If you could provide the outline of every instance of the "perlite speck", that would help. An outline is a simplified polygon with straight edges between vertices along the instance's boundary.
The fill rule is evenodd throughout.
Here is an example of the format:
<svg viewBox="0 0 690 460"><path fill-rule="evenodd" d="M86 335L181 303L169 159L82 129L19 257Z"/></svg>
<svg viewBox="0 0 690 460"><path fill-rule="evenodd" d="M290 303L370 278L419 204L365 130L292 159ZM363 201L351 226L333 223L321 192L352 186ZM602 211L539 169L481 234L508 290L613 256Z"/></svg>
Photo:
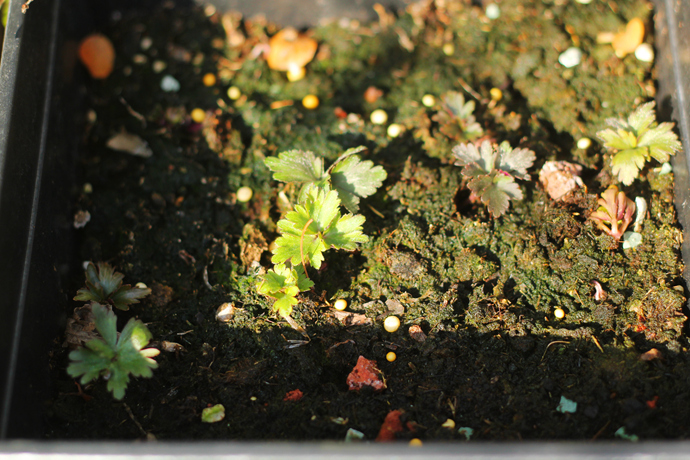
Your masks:
<svg viewBox="0 0 690 460"><path fill-rule="evenodd" d="M575 47L571 47L567 49L567 50L560 54L558 60L560 64L567 68L571 68L576 66L581 63L582 57L582 52L579 48Z"/></svg>
<svg viewBox="0 0 690 460"><path fill-rule="evenodd" d="M170 75L166 75L162 78L160 86L162 90L166 92L178 92L181 88L179 81Z"/></svg>

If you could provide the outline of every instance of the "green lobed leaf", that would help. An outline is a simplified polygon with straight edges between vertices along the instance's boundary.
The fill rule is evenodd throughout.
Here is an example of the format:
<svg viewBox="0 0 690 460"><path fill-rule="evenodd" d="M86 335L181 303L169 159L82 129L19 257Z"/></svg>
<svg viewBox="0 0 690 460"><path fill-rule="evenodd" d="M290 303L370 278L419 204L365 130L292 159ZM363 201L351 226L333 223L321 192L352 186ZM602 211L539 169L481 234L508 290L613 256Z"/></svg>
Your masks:
<svg viewBox="0 0 690 460"><path fill-rule="evenodd" d="M639 174L646 161L646 149L641 148L622 150L615 154L611 160L612 172L623 184L630 185Z"/></svg>
<svg viewBox="0 0 690 460"><path fill-rule="evenodd" d="M91 282L98 286L102 287L104 295L108 298L120 286L124 278L123 274L115 271L114 267L107 263L99 262L98 265L98 273L96 282L90 279ZM89 266L94 265L90 263Z"/></svg>
<svg viewBox="0 0 690 460"><path fill-rule="evenodd" d="M597 137L603 141L605 147L616 150L624 150L634 148L636 148L637 140L635 136L631 133L622 129L614 130L607 128L607 129L597 132Z"/></svg>
<svg viewBox="0 0 690 460"><path fill-rule="evenodd" d="M105 342L111 349L115 350L117 345L117 325L116 327L117 320L116 316L109 308L94 302L91 307L94 317L94 321L96 328L105 341Z"/></svg>
<svg viewBox="0 0 690 460"><path fill-rule="evenodd" d="M509 203L511 199L521 200L523 196L519 187L511 176L495 172L489 175L478 176L469 182L468 186L481 200L487 207L489 211L494 217L498 217L505 213L509 207Z"/></svg>
<svg viewBox="0 0 690 460"><path fill-rule="evenodd" d="M646 132L639 138L638 145L641 147L647 147L649 156L653 157L658 161L662 163L669 161L670 156L680 150L682 146L676 135L672 130L674 125L666 122L660 124L656 127Z"/></svg>
<svg viewBox="0 0 690 460"><path fill-rule="evenodd" d="M265 165L274 173L273 178L278 181L287 182L310 183L320 183L327 180L328 176L324 172L323 159L316 157L314 153L310 151L290 150L279 154L278 158L274 157L265 158Z"/></svg>
<svg viewBox="0 0 690 460"><path fill-rule="evenodd" d="M638 137L644 133L655 121L655 112L654 110L655 102L652 101L641 105L628 117L628 124L630 127Z"/></svg>
<svg viewBox="0 0 690 460"><path fill-rule="evenodd" d="M348 214L339 218L336 224L327 231L324 235L324 242L328 248L341 249L351 251L356 249L358 243L364 243L368 241L368 237L364 235L362 225L365 221L365 217L361 215L356 215Z"/></svg>
<svg viewBox="0 0 690 460"><path fill-rule="evenodd" d="M527 169L533 165L536 158L535 152L529 149L523 148L519 148L513 149L506 140L499 145L499 154L498 158L499 164L497 168L513 176L523 180L529 180L530 178L529 174L527 174Z"/></svg>
<svg viewBox="0 0 690 460"><path fill-rule="evenodd" d="M359 204L360 198L364 198L374 194L386 178L387 174L383 167L374 165L372 161L361 161L358 156L351 155L341 161L337 161L332 169L331 176L331 181L333 188L337 191L342 203L350 212L355 213L359 210Z"/></svg>
<svg viewBox="0 0 690 460"><path fill-rule="evenodd" d="M124 285L119 287L115 293L111 297L112 302L115 307L121 310L128 310L130 305L138 303L140 299L144 298L151 293L151 289L147 288L142 288L132 287L129 285Z"/></svg>

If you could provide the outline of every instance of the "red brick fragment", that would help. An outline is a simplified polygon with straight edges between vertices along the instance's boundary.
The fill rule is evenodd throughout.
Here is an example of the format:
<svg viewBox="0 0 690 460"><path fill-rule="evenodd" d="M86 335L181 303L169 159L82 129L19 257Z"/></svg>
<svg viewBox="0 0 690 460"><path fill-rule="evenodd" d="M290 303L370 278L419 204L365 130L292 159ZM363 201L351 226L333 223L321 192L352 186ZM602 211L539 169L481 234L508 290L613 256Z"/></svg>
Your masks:
<svg viewBox="0 0 690 460"><path fill-rule="evenodd" d="M365 387L370 387L376 390L382 390L386 388L386 384L382 374L376 365L376 361L367 359L362 356L359 356L357 363L347 378L347 383L350 390L360 390Z"/></svg>
<svg viewBox="0 0 690 460"><path fill-rule="evenodd" d="M388 442L396 440L396 434L402 432L404 429L401 420L402 411L398 410L392 410L387 414L376 438L376 441L381 442Z"/></svg>
<svg viewBox="0 0 690 460"><path fill-rule="evenodd" d="M285 401L298 401L303 398L303 393L300 389L296 389L286 393L283 399Z"/></svg>

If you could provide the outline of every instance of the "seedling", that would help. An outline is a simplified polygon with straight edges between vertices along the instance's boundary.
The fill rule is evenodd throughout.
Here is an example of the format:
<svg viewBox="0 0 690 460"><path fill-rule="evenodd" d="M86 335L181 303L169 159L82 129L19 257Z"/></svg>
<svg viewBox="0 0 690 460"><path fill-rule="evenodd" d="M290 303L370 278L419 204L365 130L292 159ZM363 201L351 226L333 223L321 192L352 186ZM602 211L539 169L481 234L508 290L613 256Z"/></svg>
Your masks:
<svg viewBox="0 0 690 460"><path fill-rule="evenodd" d="M102 338L91 339L85 346L73 351L68 355L71 361L67 369L68 374L75 378L81 376L80 384L85 384L101 376L108 381L107 388L113 395L115 399L120 400L124 397L129 380L129 375L140 376L148 378L152 377L152 369L157 368L157 364L152 358L159 354L159 350L151 348L144 348L149 342L152 336L149 330L140 320L130 319L118 337L115 314L108 308L97 303L91 303L95 325Z"/></svg>
<svg viewBox="0 0 690 460"><path fill-rule="evenodd" d="M499 145L484 141L481 145L473 144L461 144L452 149L456 160L455 165L464 167L461 174L469 179L468 186L472 193L474 199L479 198L487 207L490 213L496 218L507 211L511 199L521 200L523 195L515 179L530 180L530 175L525 171L532 166L536 157L532 150L523 148L513 149L506 140Z"/></svg>
<svg viewBox="0 0 690 460"><path fill-rule="evenodd" d="M630 185L650 158L653 158L662 163L667 162L671 156L681 149L681 144L676 135L672 130L675 124L666 122L658 124L655 117L654 102L649 102L638 107L626 120L618 119L609 119L605 122L614 129L608 128L598 132L597 136L604 142L604 146L615 152L611 160L612 172L624 185Z"/></svg>
<svg viewBox="0 0 690 460"><path fill-rule="evenodd" d="M618 240L622 237L626 229L632 221L632 217L636 209L635 203L627 197L624 192L618 190L617 186L613 185L603 192L598 200L599 208L591 214L589 218L594 221L598 228Z"/></svg>
<svg viewBox="0 0 690 460"><path fill-rule="evenodd" d="M275 266L258 279L257 289L259 293L274 298L273 310L289 320L293 306L298 303L297 295L310 289L314 284L308 277L307 270L309 266L319 269L324 259L323 252L329 249L355 250L359 244L367 242L368 238L362 231L365 216L352 214L358 210L360 198L372 195L386 178L386 171L380 166L373 166L372 161L361 161L356 154L365 148L358 147L345 151L326 172L322 159L307 151L293 150L281 153L278 158L268 158L264 161L274 173L274 179L286 182L295 182L303 184L295 209L289 212L277 224L280 237L275 241L272 260ZM341 202L351 213L343 215L340 210Z"/></svg>
<svg viewBox="0 0 690 460"><path fill-rule="evenodd" d="M121 310L128 310L130 305L138 303L140 298L141 299L147 296L152 292L149 288L140 288L122 284L123 274L115 271L113 267L106 263L99 262L97 266L90 262L86 269L86 286L78 290L74 300L83 301L87 302L92 301L110 305Z"/></svg>
<svg viewBox="0 0 690 460"><path fill-rule="evenodd" d="M259 293L275 299L272 309L284 317L289 317L292 311L292 307L298 303L297 296L300 292L308 291L314 284L311 280L306 277L302 266L298 266L294 268L289 268L284 264L277 264L262 277L258 286Z"/></svg>
<svg viewBox="0 0 690 460"><path fill-rule="evenodd" d="M463 94L455 91L451 91L442 96L441 110L431 118L439 124L439 130L447 137L456 141L465 140L471 140L475 139L483 134L483 130L473 115L476 103L472 100L466 102Z"/></svg>

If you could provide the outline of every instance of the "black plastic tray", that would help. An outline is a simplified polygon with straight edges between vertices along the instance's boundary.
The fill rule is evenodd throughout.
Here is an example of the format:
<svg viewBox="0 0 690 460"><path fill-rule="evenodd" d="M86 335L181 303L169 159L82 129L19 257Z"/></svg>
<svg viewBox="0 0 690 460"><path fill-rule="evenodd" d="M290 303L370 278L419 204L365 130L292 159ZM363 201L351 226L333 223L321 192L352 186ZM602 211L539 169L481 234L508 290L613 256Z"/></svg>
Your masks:
<svg viewBox="0 0 690 460"><path fill-rule="evenodd" d="M359 446L331 443L173 443L135 444L127 442L41 442L41 412L48 379L48 354L60 320L57 306L68 298L62 284L74 270L69 192L74 183L74 164L81 125L81 89L74 72L78 39L108 19L116 9L148 8L158 0L35 0L26 15L21 13L22 0L12 0L0 67L0 293L0 458L64 457L77 454L92 458L120 456L152 458L336 458L449 457L518 459L523 458L690 458L690 442L600 443L520 443L429 444L419 449L396 446L367 445ZM655 27L659 81L658 102L661 118L676 121L684 146L690 145L690 62L690 35L681 26L690 23L690 0L656 0ZM270 19L301 26L324 17L343 15L363 19L372 14L373 0L302 0L298 17L283 1L212 0L220 8L233 7L252 14L263 10ZM690 158L686 155L675 156L676 207L683 229L690 228ZM690 261L690 235L684 230L683 258ZM685 278L689 280L690 268L686 267Z"/></svg>

